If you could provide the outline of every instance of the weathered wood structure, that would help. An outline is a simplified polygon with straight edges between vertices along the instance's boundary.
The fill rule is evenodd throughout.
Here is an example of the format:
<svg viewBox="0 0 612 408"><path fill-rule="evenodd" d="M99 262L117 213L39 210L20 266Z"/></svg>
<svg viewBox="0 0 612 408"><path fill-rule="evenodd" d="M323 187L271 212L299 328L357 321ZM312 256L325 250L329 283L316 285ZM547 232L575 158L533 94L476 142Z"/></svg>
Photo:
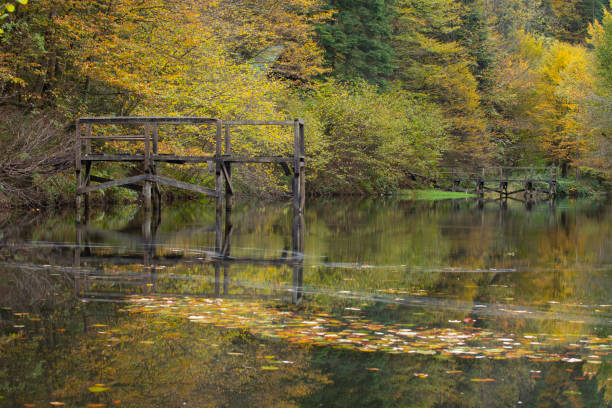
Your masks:
<svg viewBox="0 0 612 408"><path fill-rule="evenodd" d="M427 176L413 173L411 178L429 183L435 188L450 191L461 191L476 194L482 196L488 193L497 194L500 199L506 198L522 193L525 200L531 200L535 197L542 197L546 199L556 198L557 190L557 167L504 167L500 166L482 167L457 167L444 167L436 176Z"/></svg>
<svg viewBox="0 0 612 408"><path fill-rule="evenodd" d="M279 164L287 175L292 177L293 203L296 210L302 213L305 202L305 155L304 124L301 120L287 121L223 121L214 118L198 117L86 117L78 119L76 125L75 166L77 182L76 195L77 214L80 214L83 198L88 207L90 193L113 187L122 187L141 191L146 211L161 205L160 184L204 194L216 198L219 208L225 197L227 207L231 209L234 190L232 183L232 165L243 163L264 163ZM231 129L243 126L278 126L291 127L293 132L293 156L253 156L249 157L234 155L232 148ZM163 154L159 153L160 127L167 125L213 126L215 130L214 143L214 152L205 156ZM215 164L215 189L210 189L203 186L180 181L158 174L158 163L185 164ZM142 163L141 174L115 180L92 175L93 164L101 162L127 162ZM107 143L112 141L142 143L142 150L134 153L122 154L94 151L93 147L97 146L99 151ZM119 135L101 135L92 131L93 126L131 126L139 129L139 134Z"/></svg>

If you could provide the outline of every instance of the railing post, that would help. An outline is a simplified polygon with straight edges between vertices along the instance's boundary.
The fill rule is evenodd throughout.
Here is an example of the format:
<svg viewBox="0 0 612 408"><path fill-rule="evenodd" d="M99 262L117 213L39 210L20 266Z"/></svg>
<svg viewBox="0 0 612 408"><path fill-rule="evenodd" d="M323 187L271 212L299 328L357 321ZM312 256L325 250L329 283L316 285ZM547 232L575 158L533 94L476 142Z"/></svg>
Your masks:
<svg viewBox="0 0 612 408"><path fill-rule="evenodd" d="M304 123L300 121L299 126L299 131L300 153L300 212L303 212L305 207L305 201L306 193L305 186L306 182L305 167L305 127Z"/></svg>
<svg viewBox="0 0 612 408"><path fill-rule="evenodd" d="M92 152L91 138L92 136L92 124L88 123L86 126L86 130L85 149L85 154L89 156ZM93 163L90 161L86 161L85 166L85 171L83 183L84 188L90 186L91 176L91 168ZM90 199L90 193L85 193L85 208L86 216L88 216L91 202Z"/></svg>
<svg viewBox="0 0 612 408"><path fill-rule="evenodd" d="M499 166L498 172L499 174L499 195L501 201L503 197L503 170L502 166Z"/></svg>
<svg viewBox="0 0 612 408"><path fill-rule="evenodd" d="M81 127L80 120L76 120L75 141L75 162L76 184L76 198L75 202L76 210L76 220L78 224L81 220L81 215L82 193L81 191L82 187L82 167L81 154L82 150L81 139L80 135Z"/></svg>
<svg viewBox="0 0 612 408"><path fill-rule="evenodd" d="M233 193L231 185L232 170L232 166L231 162L224 161L223 164L225 166L226 174L227 178L225 183L226 203L226 211L230 212L233 206ZM230 158L232 154L231 147L231 140L230 125L226 123L225 126L225 158Z"/></svg>
<svg viewBox="0 0 612 408"><path fill-rule="evenodd" d="M156 176L157 176L156 156L159 154L159 126L157 123L153 123L152 128L152 155L150 159L151 165L151 173ZM158 212L158 217L162 214L159 212L161 208L161 192L159 187L158 182L153 182L153 194L154 198L153 202L153 206Z"/></svg>
<svg viewBox="0 0 612 408"><path fill-rule="evenodd" d="M298 213L300 210L300 205L301 201L300 192L300 166L301 162L300 153L300 135L299 122L296 118L294 121L294 161L293 165L294 169L294 174L292 186L294 210Z"/></svg>
<svg viewBox="0 0 612 408"><path fill-rule="evenodd" d="M150 148L151 126L150 122L145 123L144 146L144 175L151 175L150 156ZM147 213L151 211L152 207L151 202L151 182L148 178L144 182L143 191L143 195L145 210Z"/></svg>
<svg viewBox="0 0 612 408"><path fill-rule="evenodd" d="M484 195L485 191L485 171L486 173L485 167L482 167L481 172L481 179L480 184L481 182L480 189L480 195Z"/></svg>
<svg viewBox="0 0 612 408"><path fill-rule="evenodd" d="M223 199L224 197L223 184L222 165L223 167L222 146L222 137L223 133L221 120L217 119L215 121L216 132L215 135L216 152L215 153L215 187L217 195L217 210L218 214L222 214Z"/></svg>

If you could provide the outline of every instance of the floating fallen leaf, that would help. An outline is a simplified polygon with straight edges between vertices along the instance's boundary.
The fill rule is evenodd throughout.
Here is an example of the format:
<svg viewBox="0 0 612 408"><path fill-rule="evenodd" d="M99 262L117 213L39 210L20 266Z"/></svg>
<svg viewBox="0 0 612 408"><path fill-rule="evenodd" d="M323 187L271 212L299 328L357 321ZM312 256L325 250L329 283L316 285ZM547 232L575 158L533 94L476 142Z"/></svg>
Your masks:
<svg viewBox="0 0 612 408"><path fill-rule="evenodd" d="M100 403L91 403L86 406L92 408L97 408L106 407L106 404Z"/></svg>
<svg viewBox="0 0 612 408"><path fill-rule="evenodd" d="M57 406L64 406L65 404L65 403L57 401L54 401L50 402L50 405Z"/></svg>
<svg viewBox="0 0 612 408"><path fill-rule="evenodd" d="M366 368L366 370L373 371L378 371L381 369L374 367L369 367L371 368Z"/></svg>
<svg viewBox="0 0 612 408"><path fill-rule="evenodd" d="M428 376L428 374L422 373L414 373L413 375L416 377L423 378L427 378Z"/></svg>
<svg viewBox="0 0 612 408"><path fill-rule="evenodd" d="M470 381L475 382L494 382L497 380L490 378L485 378L481 379L477 378L473 378L475 379L471 379Z"/></svg>
<svg viewBox="0 0 612 408"><path fill-rule="evenodd" d="M575 391L567 390L562 392L564 393L562 394L569 395L581 395L582 393L578 391Z"/></svg>
<svg viewBox="0 0 612 408"><path fill-rule="evenodd" d="M263 370L277 370L280 368L273 366L264 366L260 368Z"/></svg>
<svg viewBox="0 0 612 408"><path fill-rule="evenodd" d="M97 393L107 391L111 388L107 387L105 387L101 385L96 385L88 388L90 392L95 393Z"/></svg>

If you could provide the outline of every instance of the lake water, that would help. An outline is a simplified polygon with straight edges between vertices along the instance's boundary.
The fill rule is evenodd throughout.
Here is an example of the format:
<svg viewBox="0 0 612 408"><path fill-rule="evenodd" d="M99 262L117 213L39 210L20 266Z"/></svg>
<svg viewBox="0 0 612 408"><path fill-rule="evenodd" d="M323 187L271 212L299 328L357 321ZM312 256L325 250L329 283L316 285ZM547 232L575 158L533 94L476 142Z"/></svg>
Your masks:
<svg viewBox="0 0 612 408"><path fill-rule="evenodd" d="M168 206L158 216L146 217L133 205L92 211L86 224L76 225L74 213L0 213L0 407L492 407L612 407L612 204L602 200L534 204L463 201L407 201L392 199L345 200L312 200L303 217L295 217L289 204L237 204L230 216L217 217L213 205L203 202Z"/></svg>

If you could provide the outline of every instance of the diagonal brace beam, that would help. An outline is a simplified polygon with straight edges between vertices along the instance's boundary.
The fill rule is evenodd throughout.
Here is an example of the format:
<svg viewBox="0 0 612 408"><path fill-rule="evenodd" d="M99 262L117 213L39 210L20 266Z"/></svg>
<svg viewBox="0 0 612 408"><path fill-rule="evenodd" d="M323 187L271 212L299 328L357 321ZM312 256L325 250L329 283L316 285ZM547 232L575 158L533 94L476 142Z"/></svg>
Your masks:
<svg viewBox="0 0 612 408"><path fill-rule="evenodd" d="M129 177L117 180L113 180L98 184L88 186L77 190L77 193L80 194L88 193L109 188L122 186L128 184L132 184L138 182L147 180L147 175L142 174L137 176Z"/></svg>
<svg viewBox="0 0 612 408"><path fill-rule="evenodd" d="M169 178L156 175L146 175L146 180L151 182L155 182L182 189L196 192L215 197L219 196L216 190L210 189L197 185L189 183L183 182Z"/></svg>

